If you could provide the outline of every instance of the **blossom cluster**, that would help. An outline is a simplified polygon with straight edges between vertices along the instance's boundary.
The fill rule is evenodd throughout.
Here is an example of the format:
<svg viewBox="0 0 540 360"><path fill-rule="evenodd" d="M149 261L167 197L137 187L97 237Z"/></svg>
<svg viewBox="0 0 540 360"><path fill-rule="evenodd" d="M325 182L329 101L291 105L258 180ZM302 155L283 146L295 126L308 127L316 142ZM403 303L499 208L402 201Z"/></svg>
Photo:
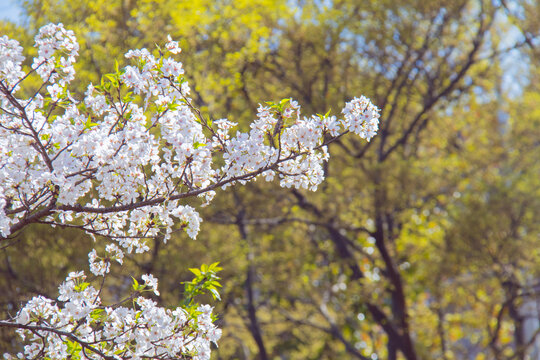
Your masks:
<svg viewBox="0 0 540 360"><path fill-rule="evenodd" d="M75 73L73 65L78 55L79 46L73 31L67 30L60 24L48 24L41 28L35 39L35 44L38 50L38 56L34 58L32 66L44 81L54 84L47 89L54 99L60 91L60 89L74 79Z"/></svg>
<svg viewBox="0 0 540 360"><path fill-rule="evenodd" d="M300 106L292 99L261 105L248 132L234 131L237 124L227 119L212 121L199 112L192 102L182 63L171 57L180 52L178 44L169 37L164 49L153 53L145 48L126 52L128 65L104 76L100 84L90 84L79 100L68 89L75 75L74 66L79 47L73 33L59 24L49 24L41 29L35 39L37 54L28 70L23 67L24 57L17 41L0 36L0 240L10 238L27 225L36 222L80 228L91 235L109 238L105 256L92 249L89 255L90 271L96 276L105 276L110 271L112 260L122 264L125 253L142 253L149 250L148 239L160 235L166 242L174 229L181 228L195 240L202 220L195 208L184 203L184 199L202 197L205 206L212 201L217 189L262 178L268 181L278 178L281 186L315 190L324 179L323 163L328 160L327 143L350 131L369 141L378 129L379 110L365 97L355 98L344 106L342 120L330 115L302 116ZM201 306L196 316L186 317L185 309L167 310L142 297L136 297L134 308L110 307L101 304L98 291L83 281L84 274L70 274L60 289L59 303L38 296L29 302L16 318L31 344L26 347L24 356L33 357L41 351L52 359L73 350L69 342L75 338L87 358L108 358L122 352L122 358L165 358L184 353L204 360L209 355L209 344L219 338L220 331L212 324L209 307ZM36 73L43 83L27 97L19 97L21 85ZM157 279L149 273L143 277L146 286L158 296Z"/></svg>
<svg viewBox="0 0 540 360"><path fill-rule="evenodd" d="M343 126L347 128L350 131L369 141L373 137L375 136L378 129L379 108L372 104L368 98L361 96L360 98L356 98L349 102L342 111L344 115Z"/></svg>
<svg viewBox="0 0 540 360"><path fill-rule="evenodd" d="M47 93L38 91L29 99L17 99L14 82L23 79L23 72L10 72L0 78L0 124L0 200L5 205L0 208L0 235L7 237L41 210L39 220L53 224L81 224L88 233L126 240L119 242L124 249L142 251L146 250L145 237L152 237L162 232L167 240L175 223L171 217L180 218L192 239L197 235L200 219L194 210L181 204L180 198L206 194L207 203L212 198L214 189L254 179L261 175L268 181L278 175L282 186L315 190L323 180L322 163L329 158L324 139L351 131L369 140L376 133L378 122L378 109L365 98L355 99L345 105L343 121L331 116L300 117L300 107L295 101L281 102L279 107L261 106L249 132L229 134L236 124L225 119L212 123L196 111L189 97L189 85L182 76L184 72L182 64L169 57L155 56L146 49L130 50L125 56L135 63L107 76L101 85L89 85L82 102L75 100L65 86L73 79L73 65L78 48L72 32L59 25L50 24L41 29L36 38L38 56L31 67L43 78ZM23 60L16 42L2 38L0 49L2 68L19 69ZM166 47L173 53L178 52L177 44L171 40Z"/></svg>
<svg viewBox="0 0 540 360"><path fill-rule="evenodd" d="M23 351L16 356L5 354L4 359L30 358L67 359L81 351L84 359L141 359L145 358L158 359L167 359L193 356L193 359L204 360L210 358L210 342L217 343L221 335L221 330L215 327L212 321L212 307L202 304L191 313L183 308L167 309L160 307L152 300L139 296L133 299L136 307L112 306L103 306L97 289L87 283L83 272L69 273L65 282L60 285L58 301L64 302L61 306L49 299L39 296L33 298L21 310L15 319L16 323L22 326L17 332L28 341ZM143 275L146 284L157 293L157 281L150 275Z"/></svg>
<svg viewBox="0 0 540 360"><path fill-rule="evenodd" d="M24 56L22 55L23 49L16 40L11 40L5 35L0 37L0 80L8 86L14 86L24 74L22 70L21 63L24 59Z"/></svg>

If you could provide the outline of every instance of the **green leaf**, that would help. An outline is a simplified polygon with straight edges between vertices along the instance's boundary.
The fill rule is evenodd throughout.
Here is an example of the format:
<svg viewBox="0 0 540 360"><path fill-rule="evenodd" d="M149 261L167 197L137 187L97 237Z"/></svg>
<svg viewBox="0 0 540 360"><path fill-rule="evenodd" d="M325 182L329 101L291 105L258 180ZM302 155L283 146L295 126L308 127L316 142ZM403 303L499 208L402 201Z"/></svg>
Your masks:
<svg viewBox="0 0 540 360"><path fill-rule="evenodd" d="M106 74L104 76L111 82L109 83L115 87L117 87L119 86L118 77L116 74Z"/></svg>
<svg viewBox="0 0 540 360"><path fill-rule="evenodd" d="M95 309L90 313L90 317L96 322L101 320L105 318L106 317L106 313L104 309Z"/></svg>
<svg viewBox="0 0 540 360"><path fill-rule="evenodd" d="M98 125L100 124L92 122L92 119L90 115L87 119L86 123L85 121L84 129L90 129L90 128Z"/></svg>
<svg viewBox="0 0 540 360"><path fill-rule="evenodd" d="M68 353L71 355L71 359L80 359L80 353L82 349L82 346L78 343L73 341L67 340L66 339L65 344L66 344Z"/></svg>
<svg viewBox="0 0 540 360"><path fill-rule="evenodd" d="M208 283L211 287L212 286L222 287L222 285L218 282L214 280L215 281L211 281Z"/></svg>
<svg viewBox="0 0 540 360"><path fill-rule="evenodd" d="M134 92L127 92L122 99L123 102L126 103L132 102L134 100L133 93Z"/></svg>
<svg viewBox="0 0 540 360"><path fill-rule="evenodd" d="M209 289L214 300L216 299L220 301L221 301L221 298L218 291L214 288L211 288Z"/></svg>
<svg viewBox="0 0 540 360"><path fill-rule="evenodd" d="M74 289L79 292L84 291L90 284L88 282L85 282L81 283L75 286Z"/></svg>
<svg viewBox="0 0 540 360"><path fill-rule="evenodd" d="M133 281L132 288L136 291L140 289L140 286L137 280L133 277L132 276Z"/></svg>

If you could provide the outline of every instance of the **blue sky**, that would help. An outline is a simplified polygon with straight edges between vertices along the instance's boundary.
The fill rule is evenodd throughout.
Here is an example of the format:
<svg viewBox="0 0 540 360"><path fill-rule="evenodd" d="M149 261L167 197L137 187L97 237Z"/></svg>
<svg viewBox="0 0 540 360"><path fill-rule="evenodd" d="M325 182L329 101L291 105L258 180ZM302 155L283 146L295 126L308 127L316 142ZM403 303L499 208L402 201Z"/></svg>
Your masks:
<svg viewBox="0 0 540 360"><path fill-rule="evenodd" d="M13 21L18 22L21 14L21 7L20 5L21 1L13 0L0 0L0 20L9 20Z"/></svg>

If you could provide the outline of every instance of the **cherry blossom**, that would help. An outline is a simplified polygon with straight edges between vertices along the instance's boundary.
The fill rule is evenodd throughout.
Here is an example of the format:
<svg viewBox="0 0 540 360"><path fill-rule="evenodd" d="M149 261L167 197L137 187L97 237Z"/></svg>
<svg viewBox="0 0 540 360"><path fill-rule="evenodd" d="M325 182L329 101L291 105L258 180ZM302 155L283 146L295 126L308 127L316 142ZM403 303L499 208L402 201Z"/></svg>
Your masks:
<svg viewBox="0 0 540 360"><path fill-rule="evenodd" d="M158 307L153 299L140 295L147 291L159 297L158 280L151 274L142 274L143 285L134 280L133 293L117 304L103 304L99 295L114 261L122 265L125 253L143 253L150 249L148 240L160 236L166 243L175 229L184 230L192 240L197 237L202 221L196 207L209 205L219 190L261 178L268 182L277 178L282 187L315 190L324 179L323 163L329 160L328 144L349 132L369 141L378 131L379 111L366 97L355 98L344 105L342 120L332 115L302 116L300 104L291 99L261 104L248 132L234 131L237 124L227 118L213 121L198 110L189 96L190 88L181 63L171 56L181 53L177 43L169 35L165 53L143 49L128 50L125 57L129 64L104 77L100 84L89 84L82 98L76 99L70 91L70 83L75 77L74 67L79 47L73 32L57 23L42 27L34 39L37 53L30 68L23 68L23 50L19 43L4 36L0 37L0 240L7 244L25 227L34 222L82 229L95 238L107 241L104 255L94 249L88 254L90 271L102 285L97 290L81 271L70 273L60 286L57 300L37 296L29 301L12 320L0 321L0 326L15 328L27 344L20 355L5 355L5 359L46 357L53 359L64 359L75 353L85 359L169 359L187 356L196 359L210 359L211 343L217 344L222 332L213 323L212 306L191 304L173 309ZM35 71L44 82L26 98L17 95L28 75ZM184 203L188 197L199 202Z"/></svg>

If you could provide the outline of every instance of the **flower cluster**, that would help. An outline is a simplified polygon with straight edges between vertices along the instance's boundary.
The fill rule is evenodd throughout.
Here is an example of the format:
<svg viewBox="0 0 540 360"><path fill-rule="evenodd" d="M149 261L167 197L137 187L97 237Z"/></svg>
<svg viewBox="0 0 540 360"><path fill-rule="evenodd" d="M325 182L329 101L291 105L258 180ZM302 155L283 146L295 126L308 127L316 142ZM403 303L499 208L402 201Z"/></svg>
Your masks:
<svg viewBox="0 0 540 360"><path fill-rule="evenodd" d="M65 86L73 77L73 64L78 47L72 32L59 25L50 24L41 29L36 38L38 53L33 66L44 80L47 91L26 99L16 99L6 78L0 96L2 107L0 134L0 199L5 204L0 211L0 232L5 238L40 211L41 216L38 220L56 224L77 224L89 233L116 238L124 250L142 252L148 249L144 238L155 236L161 232L167 240L175 223L171 216L179 218L189 235L194 239L198 231L200 220L194 209L181 206L180 198L207 194L206 203L212 199L214 189L254 179L262 174L267 181L278 175L282 186L315 190L323 179L322 163L329 158L324 144L327 138L351 131L369 140L376 133L379 111L365 98L355 99L345 105L343 121L331 116L301 117L299 104L291 100L260 107L249 133L237 132L234 137L230 132L236 124L225 119L210 123L194 108L189 97L189 87L183 76L182 64L170 58L154 55L145 49L129 51L125 56L135 63L106 76L100 85L89 85L82 102L72 98ZM16 53L6 58L4 67L20 68L22 59L17 42L3 39L0 53ZM173 53L178 52L177 44L170 40L166 47ZM90 193L95 194L89 203L85 201Z"/></svg>
<svg viewBox="0 0 540 360"><path fill-rule="evenodd" d="M379 109L374 105L366 97L362 96L359 98L354 98L352 101L348 102L342 112L344 115L344 119L342 122L343 126L352 132L369 141L374 136L375 136L378 130L379 116Z"/></svg>
<svg viewBox="0 0 540 360"><path fill-rule="evenodd" d="M48 24L41 28L35 39L35 43L38 50L38 57L34 58L32 68L41 76L42 80L53 83L58 81L59 85L51 87L57 91L61 88L60 87L65 85L74 79L75 73L73 66L78 55L79 46L74 35L73 31L65 29L62 24Z"/></svg>
<svg viewBox="0 0 540 360"><path fill-rule="evenodd" d="M17 41L9 39L6 35L0 37L0 81L8 86L8 87L13 86L24 76L24 72L22 71L21 64L24 59L22 53L23 49Z"/></svg>
<svg viewBox="0 0 540 360"><path fill-rule="evenodd" d="M34 222L80 228L93 236L103 236L109 239L105 255L99 255L95 249L89 253L90 271L97 276L104 276L110 271L112 260L122 264L125 253L141 253L149 250L147 240L160 234L166 242L175 228L180 228L195 240L202 221L196 209L183 203L184 199L202 197L205 205L212 201L216 190L262 177L269 182L278 176L281 186L315 190L324 179L323 163L328 160L327 143L349 131L369 141L378 129L378 109L365 97L354 99L343 108L344 120L329 115L304 117L297 102L290 99L261 105L249 131L232 133L237 123L224 119L213 122L198 111L189 97L190 89L181 63L161 51L153 53L146 49L128 50L126 57L130 64L104 76L100 84L89 84L82 99L75 99L67 88L75 76L74 64L79 48L73 33L60 25L49 24L41 29L35 39L37 55L27 73L23 71L22 49L16 41L0 36L0 239L15 236L17 231ZM31 344L26 347L24 356L33 357L39 355L62 358L79 348L87 358L109 358L121 353L123 358L164 358L187 354L203 360L210 355L209 344L219 339L220 331L212 324L211 308L204 306L190 313L181 307L173 311L157 307L153 301L136 296L134 308L102 305L97 291L85 281L82 273L71 274L60 287L60 305L42 297L33 298L15 319ZM40 76L43 82L30 98L19 98L16 91L32 71ZM145 286L158 296L157 281L150 273L143 276ZM180 53L178 44L169 37L164 52L173 55Z"/></svg>
<svg viewBox="0 0 540 360"><path fill-rule="evenodd" d="M60 285L58 300L64 303L60 306L52 300L39 296L32 299L19 312L14 321L22 327L17 332L29 342L17 357L7 354L4 359L31 358L67 359L80 352L87 359L140 359L144 358L159 359L179 358L183 356L194 356L194 359L205 360L210 358L210 342L217 343L221 335L221 330L215 327L212 320L212 306L201 305L191 311L183 308L169 309L158 307L154 301L140 296L134 298L135 307L113 306L103 306L97 289L87 283L83 272L71 273L64 283ZM142 275L146 285L158 295L157 280L150 275Z"/></svg>

